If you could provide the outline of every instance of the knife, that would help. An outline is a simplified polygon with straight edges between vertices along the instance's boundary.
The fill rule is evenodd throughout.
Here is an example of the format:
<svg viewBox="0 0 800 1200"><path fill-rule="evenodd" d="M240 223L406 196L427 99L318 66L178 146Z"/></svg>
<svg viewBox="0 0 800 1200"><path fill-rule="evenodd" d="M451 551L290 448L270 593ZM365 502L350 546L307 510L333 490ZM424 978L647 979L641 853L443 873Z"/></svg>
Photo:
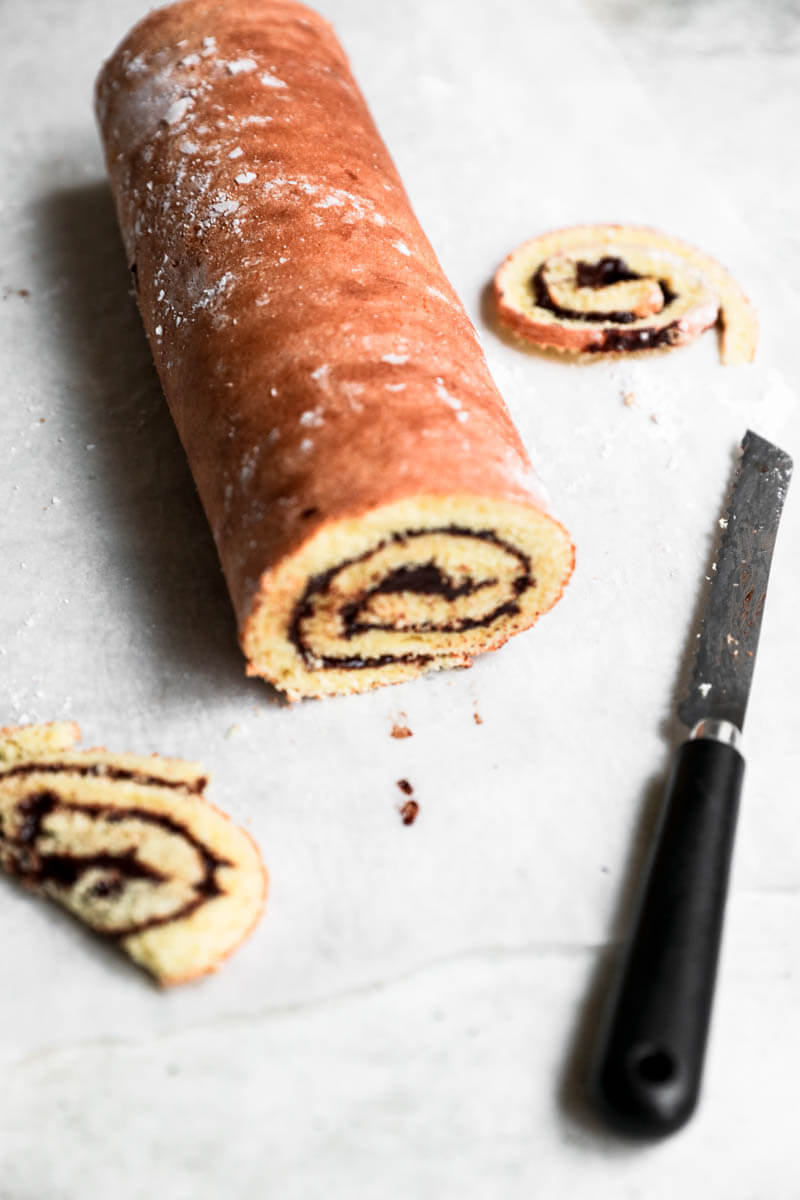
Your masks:
<svg viewBox="0 0 800 1200"><path fill-rule="evenodd" d="M789 455L749 430L743 439L740 463L712 576L688 690L676 713L691 733L676 752L624 956L600 1031L589 1087L596 1109L616 1131L642 1138L659 1138L680 1128L694 1111L698 1098L711 1009L733 841L745 764L740 745L775 539L792 468Z"/></svg>

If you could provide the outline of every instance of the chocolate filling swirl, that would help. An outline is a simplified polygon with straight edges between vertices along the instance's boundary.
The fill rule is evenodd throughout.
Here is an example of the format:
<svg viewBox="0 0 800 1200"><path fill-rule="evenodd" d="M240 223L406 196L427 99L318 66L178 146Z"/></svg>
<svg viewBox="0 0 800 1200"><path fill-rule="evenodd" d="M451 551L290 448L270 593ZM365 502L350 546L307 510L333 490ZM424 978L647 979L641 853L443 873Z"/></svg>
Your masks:
<svg viewBox="0 0 800 1200"><path fill-rule="evenodd" d="M629 325L640 319L639 315L630 311L579 310L560 305L553 299L546 280L547 260L538 267L531 280L535 304L562 319L591 323L606 323L612 325ZM623 258L616 256L605 256L594 262L576 260L574 282L576 288L589 288L600 291L617 283L645 279L644 275L631 269ZM629 350L674 344L680 332L675 321L663 325L655 325L647 329L629 330L608 330L604 344L587 348L591 350ZM679 298L665 279L657 279L663 299L663 312Z"/></svg>
<svg viewBox="0 0 800 1200"><path fill-rule="evenodd" d="M4 831L0 843L4 867L32 888L48 890L70 909L80 904L82 918L94 931L112 938L122 938L187 917L201 905L223 892L216 875L219 868L233 864L215 854L182 823L169 816L133 806L126 809L104 803L78 803L62 798L55 790L39 789L17 801L13 836ZM78 813L91 821L94 840L113 842L116 827L136 822L140 841L149 838L148 829L182 839L196 856L201 868L199 879L180 882L179 893L160 897L158 891L176 882L166 870L156 867L139 855L137 844L78 853L58 847L58 831L47 827L48 818L68 817ZM114 908L124 904L129 884L150 885L158 911L145 919L117 920ZM11 768L4 776L40 772L62 772L92 775L102 766L104 773L129 778L138 774L100 764L76 765L34 762ZM184 789L183 783L152 779L161 786ZM56 849L50 850L48 842L56 843Z"/></svg>
<svg viewBox="0 0 800 1200"><path fill-rule="evenodd" d="M343 572L358 564L365 564L391 544L407 547L411 558L417 539L436 537L458 537L487 542L498 548L509 561L504 563L506 577L502 582L495 576L477 579L460 572L457 579L431 557L420 562L409 561L393 567L378 581L343 599L336 609L336 640L348 642L371 632L390 634L462 633L471 629L490 626L502 617L519 613L519 598L535 584L529 557L490 530L477 530L452 525L425 529L412 529L392 534L363 554L344 561L310 579L294 610L288 632L289 639L301 655L307 666L353 670L382 667L393 663L428 663L435 655L426 653L336 654L315 649L312 625L319 602L334 595ZM405 595L441 599L447 604L502 586L503 598L480 615L461 615L441 622L427 615L422 619L403 620L401 624L387 622L371 613L370 608L376 597Z"/></svg>

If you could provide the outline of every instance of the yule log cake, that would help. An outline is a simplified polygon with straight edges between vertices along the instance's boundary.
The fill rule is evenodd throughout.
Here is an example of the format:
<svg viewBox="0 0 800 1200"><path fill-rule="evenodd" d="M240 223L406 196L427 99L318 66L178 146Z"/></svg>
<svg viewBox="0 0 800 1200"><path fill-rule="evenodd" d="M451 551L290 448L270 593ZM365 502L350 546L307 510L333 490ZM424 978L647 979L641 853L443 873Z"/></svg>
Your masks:
<svg viewBox="0 0 800 1200"><path fill-rule="evenodd" d="M420 227L331 27L312 11L288 0L187 0L153 12L134 28L102 70L97 86L97 112L122 233L151 350L215 539L239 623L248 672L268 678L291 698L361 691L440 667L463 664L530 625L558 599L573 567L573 549L567 532L549 514L521 441L487 368L476 334Z"/></svg>

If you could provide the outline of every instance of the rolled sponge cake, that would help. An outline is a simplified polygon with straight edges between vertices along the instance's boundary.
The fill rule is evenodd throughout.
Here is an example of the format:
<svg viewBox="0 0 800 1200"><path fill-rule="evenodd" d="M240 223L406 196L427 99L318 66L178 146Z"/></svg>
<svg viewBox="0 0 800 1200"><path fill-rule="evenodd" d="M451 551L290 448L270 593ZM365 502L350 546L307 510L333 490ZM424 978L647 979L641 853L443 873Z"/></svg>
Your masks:
<svg viewBox="0 0 800 1200"><path fill-rule="evenodd" d="M558 599L573 567L569 534L551 516L519 436L489 373L475 331L422 231L333 31L316 13L290 0L185 0L148 14L104 65L97 84L97 112L121 229L152 354L212 530L235 609L249 673L264 676L292 698L361 691L439 667L463 664L530 625Z"/></svg>

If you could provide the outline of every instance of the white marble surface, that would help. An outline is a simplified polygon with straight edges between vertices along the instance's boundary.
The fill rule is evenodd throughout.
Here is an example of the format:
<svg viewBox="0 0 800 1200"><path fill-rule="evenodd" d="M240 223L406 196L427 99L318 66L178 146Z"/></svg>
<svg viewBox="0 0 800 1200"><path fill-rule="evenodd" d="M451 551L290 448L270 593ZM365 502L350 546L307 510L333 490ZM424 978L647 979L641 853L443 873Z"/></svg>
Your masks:
<svg viewBox="0 0 800 1200"><path fill-rule="evenodd" d="M0 722L76 717L90 743L201 758L213 772L212 797L253 830L273 874L268 916L219 977L164 995L58 912L0 880L0 932L5 958L0 1000L0 1199L5 1200L141 1199L482 1200L494 1198L797 1200L796 1095L800 953L797 691L800 496L790 495L778 546L747 730L748 771L703 1105L688 1129L658 1147L629 1146L603 1134L583 1107L581 1084L589 1039L676 730L669 712L736 445L748 425L800 454L797 396L800 171L794 153L800 62L800 11L792 4L604 0L570 3L324 0L424 224L480 332L495 376L578 549L578 568L564 600L538 627L471 670L347 700L281 707L261 683L245 680L212 543L155 379L128 285L90 108L95 69L143 9L140 0L8 0L3 9L0 245L1 477ZM517 351L498 339L484 321L481 294L500 258L520 240L554 224L609 219L654 223L719 255L750 290L764 327L757 363L737 370L719 366L713 336L668 357L579 368ZM399 777L413 782L421 815L407 828L397 812ZM403 716L415 736L393 741L390 726Z"/></svg>

